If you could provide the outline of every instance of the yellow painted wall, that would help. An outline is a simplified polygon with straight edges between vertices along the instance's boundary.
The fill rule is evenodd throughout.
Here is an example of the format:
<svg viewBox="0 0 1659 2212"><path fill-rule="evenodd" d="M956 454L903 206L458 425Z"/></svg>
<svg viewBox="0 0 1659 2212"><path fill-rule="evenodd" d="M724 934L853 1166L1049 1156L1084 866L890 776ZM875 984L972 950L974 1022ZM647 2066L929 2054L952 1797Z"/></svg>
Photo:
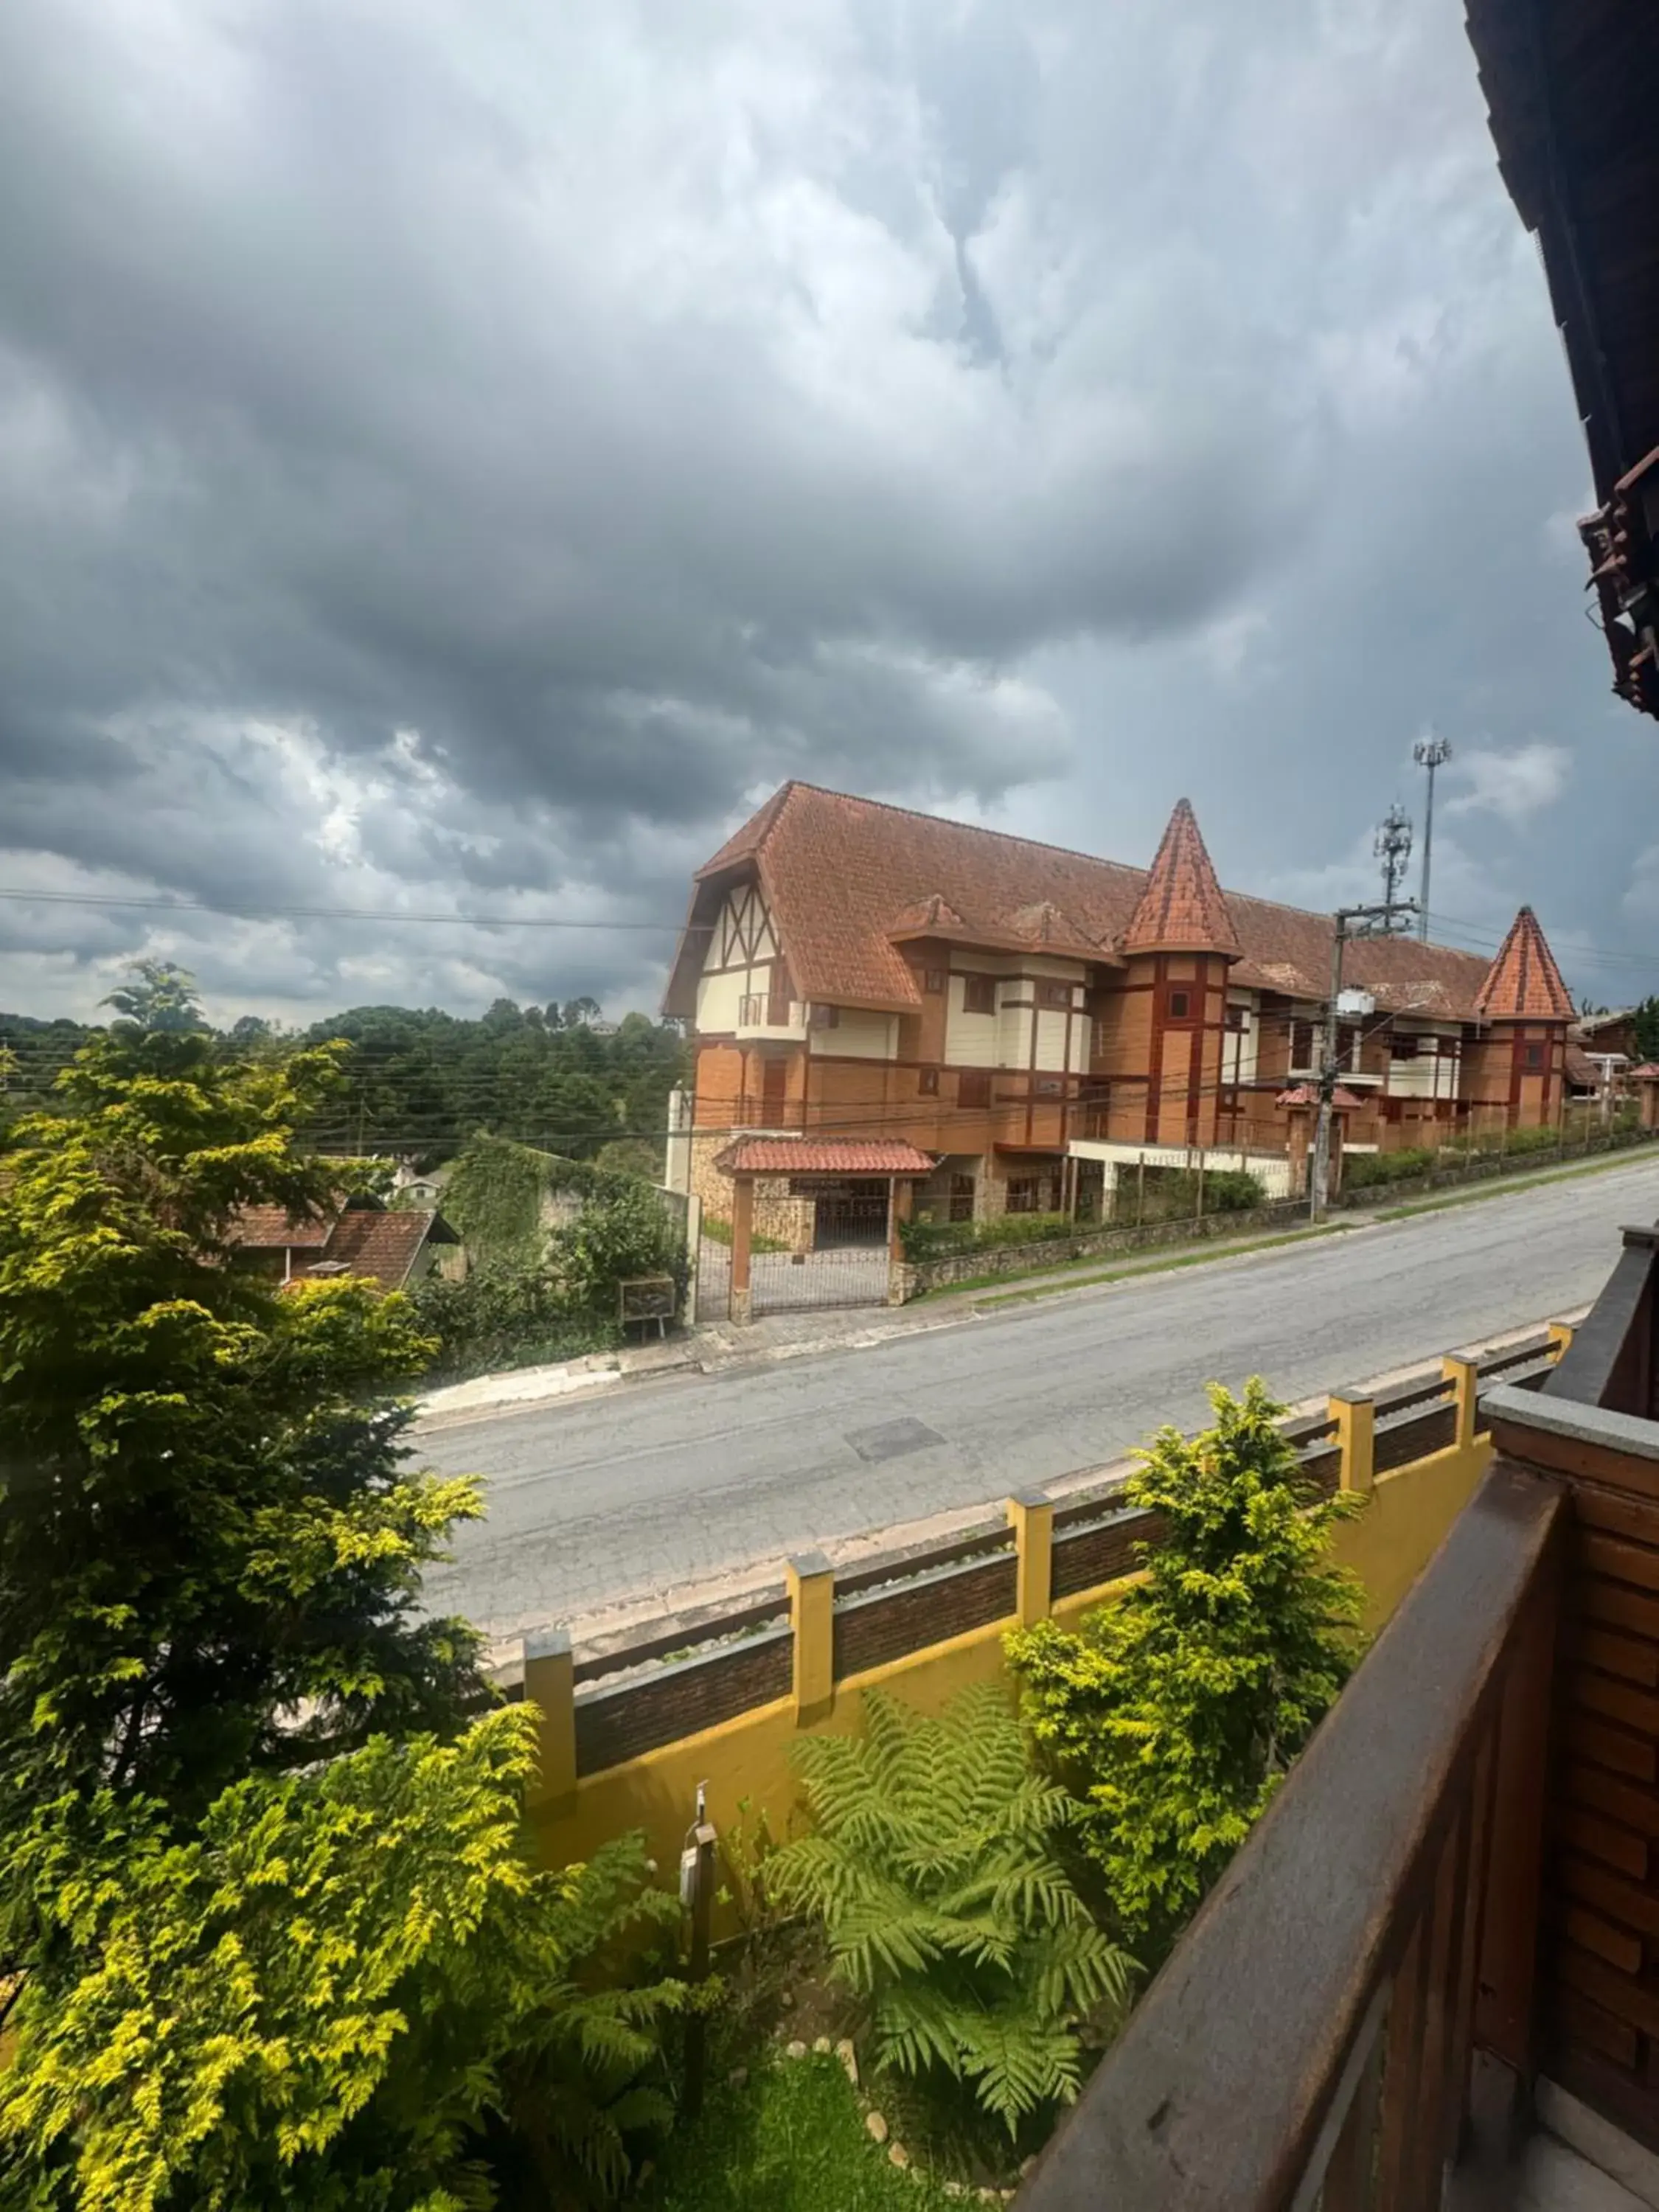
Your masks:
<svg viewBox="0 0 1659 2212"><path fill-rule="evenodd" d="M665 1871L676 1863L700 1783L708 1783L709 1816L724 1834L740 1819L746 1798L750 1822L763 1809L775 1836L788 1831L797 1798L788 1754L799 1734L793 1698L786 1698L578 1782L574 1809L532 1808L542 1852L550 1864L580 1859L617 1833L641 1827ZM1364 1513L1337 1533L1336 1556L1361 1577L1369 1595L1365 1626L1372 1633L1382 1625L1428 1561L1484 1473L1492 1448L1482 1436L1378 1477ZM858 1727L864 1692L885 1687L922 1711L938 1712L960 1689L982 1682L1012 1682L1001 1650L1005 1621L973 1632L841 1683L833 1711L811 1732L847 1732ZM1127 1586L1121 1580L1060 1601L1054 1616L1068 1626Z"/></svg>
<svg viewBox="0 0 1659 2212"><path fill-rule="evenodd" d="M1449 1448L1378 1477L1364 1514L1338 1529L1332 1550L1337 1561L1358 1573L1368 1594L1364 1627L1372 1636L1385 1624L1437 1549L1486 1471L1492 1455L1491 1437L1480 1435L1468 1446Z"/></svg>

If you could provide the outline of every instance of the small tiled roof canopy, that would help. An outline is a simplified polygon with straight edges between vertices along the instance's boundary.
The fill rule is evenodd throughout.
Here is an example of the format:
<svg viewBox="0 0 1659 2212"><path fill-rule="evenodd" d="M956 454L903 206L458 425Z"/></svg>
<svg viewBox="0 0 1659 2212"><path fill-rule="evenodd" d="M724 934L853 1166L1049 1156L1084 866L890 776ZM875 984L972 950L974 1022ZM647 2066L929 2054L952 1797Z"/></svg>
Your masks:
<svg viewBox="0 0 1659 2212"><path fill-rule="evenodd" d="M1530 1020L1571 1023L1576 1016L1571 1000L1533 909L1528 905L1519 911L1476 996L1476 1011L1488 1020Z"/></svg>
<svg viewBox="0 0 1659 2212"><path fill-rule="evenodd" d="M931 1155L899 1140L814 1139L806 1138L750 1138L740 1139L718 1156L716 1165L729 1174L815 1174L859 1176L919 1177L932 1175L936 1163Z"/></svg>
<svg viewBox="0 0 1659 2212"><path fill-rule="evenodd" d="M701 871L665 1004L671 1015L694 1017L703 957L729 885L745 874L757 874L781 941L795 994L804 1000L902 1012L921 1006L923 988L908 942L917 936L1016 954L1038 952L1117 969L1149 886L1149 871L795 782L783 786ZM1236 945L1233 984L1319 1002L1329 989L1331 917L1218 889L1189 809L1178 809L1165 839L1173 886L1187 885L1179 903L1171 887L1170 928L1201 927L1223 951ZM1400 937L1351 942L1345 958L1346 982L1375 996L1380 1008L1454 1021L1471 1021L1486 963L1478 956Z"/></svg>
<svg viewBox="0 0 1659 2212"><path fill-rule="evenodd" d="M1318 1104L1320 1095L1318 1086L1310 1083L1304 1083L1277 1094L1277 1103L1287 1107L1311 1107ZM1354 1094L1340 1085L1334 1088L1332 1103L1337 1110L1358 1109L1363 1102Z"/></svg>

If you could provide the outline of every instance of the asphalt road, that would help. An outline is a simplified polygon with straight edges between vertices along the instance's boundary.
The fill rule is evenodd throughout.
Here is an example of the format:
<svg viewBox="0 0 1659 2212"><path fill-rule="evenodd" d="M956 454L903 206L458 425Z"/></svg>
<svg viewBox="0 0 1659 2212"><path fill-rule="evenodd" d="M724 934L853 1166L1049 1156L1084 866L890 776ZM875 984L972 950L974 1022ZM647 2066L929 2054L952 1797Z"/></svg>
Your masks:
<svg viewBox="0 0 1659 2212"><path fill-rule="evenodd" d="M672 1601L725 1571L928 1515L959 1510L1117 1458L1162 1421L1197 1426L1211 1377L1236 1387L1255 1371L1291 1402L1589 1303L1614 1265L1620 1224L1659 1217L1659 1165L1644 1163L1306 1243L1030 1304L874 1346L705 1375L674 1376L428 1434L421 1455L434 1468L487 1477L489 1518L460 1533L454 1565L428 1577L428 1604L465 1613L499 1638L649 1592Z"/></svg>

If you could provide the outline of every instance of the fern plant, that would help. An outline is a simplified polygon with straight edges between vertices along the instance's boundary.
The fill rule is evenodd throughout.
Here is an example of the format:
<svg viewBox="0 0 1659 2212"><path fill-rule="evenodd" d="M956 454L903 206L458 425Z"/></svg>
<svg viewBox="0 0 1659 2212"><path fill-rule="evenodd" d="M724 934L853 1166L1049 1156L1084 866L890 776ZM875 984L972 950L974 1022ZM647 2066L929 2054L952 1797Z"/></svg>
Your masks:
<svg viewBox="0 0 1659 2212"><path fill-rule="evenodd" d="M866 1697L864 1736L809 1738L795 1753L815 1831L782 1847L769 1863L772 1894L822 1921L836 1978L859 1999L875 2065L918 2078L943 2075L969 2087L979 2105L1015 2134L1026 2114L1076 2096L1084 2068L1079 2027L1090 2017L1115 2024L1127 2004L1133 1963L1097 1929L1050 1847L1069 1810L1065 1793L1032 1774L1022 1733L995 1691L964 1692L939 1718L923 1718L878 1692Z"/></svg>

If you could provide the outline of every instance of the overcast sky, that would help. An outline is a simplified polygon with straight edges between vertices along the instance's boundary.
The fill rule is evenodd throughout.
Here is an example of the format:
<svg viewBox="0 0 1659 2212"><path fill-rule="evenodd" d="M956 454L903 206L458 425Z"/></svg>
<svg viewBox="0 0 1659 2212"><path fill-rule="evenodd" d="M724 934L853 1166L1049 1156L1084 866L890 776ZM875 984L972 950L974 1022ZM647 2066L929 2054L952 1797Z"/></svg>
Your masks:
<svg viewBox="0 0 1659 2212"><path fill-rule="evenodd" d="M1371 830L1391 800L1419 801L1411 744L1430 726L1454 744L1435 846L1435 902L1456 940L1490 945L1524 898L1536 904L1574 985L1617 1000L1659 985L1659 787L1654 726L1612 700L1574 529L1589 474L1538 259L1498 182L1457 0L5 0L0 47L0 888L415 914L677 921L690 870L777 781L794 774L1142 862L1184 791L1228 884L1325 906L1372 890ZM85 1012L137 950L194 966L214 1011L303 1017L371 1000L479 1009L495 994L653 1006L672 933L216 915L0 900L0 1006Z"/></svg>

